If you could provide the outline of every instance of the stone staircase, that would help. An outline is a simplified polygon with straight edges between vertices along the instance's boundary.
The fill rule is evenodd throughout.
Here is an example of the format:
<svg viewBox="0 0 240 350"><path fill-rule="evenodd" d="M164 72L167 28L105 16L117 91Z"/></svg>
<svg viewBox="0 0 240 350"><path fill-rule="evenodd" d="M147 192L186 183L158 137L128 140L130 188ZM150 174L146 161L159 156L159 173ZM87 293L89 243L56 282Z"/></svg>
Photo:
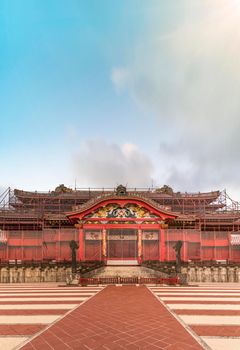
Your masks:
<svg viewBox="0 0 240 350"><path fill-rule="evenodd" d="M83 275L87 278L90 277L96 278L103 277L142 277L146 278L155 277L161 277L163 278L168 277L165 273L158 271L142 266L106 266L99 268L92 271Z"/></svg>
<svg viewBox="0 0 240 350"><path fill-rule="evenodd" d="M139 265L137 259L126 260L120 259L118 260L107 260L107 261L106 265L117 266L135 266Z"/></svg>

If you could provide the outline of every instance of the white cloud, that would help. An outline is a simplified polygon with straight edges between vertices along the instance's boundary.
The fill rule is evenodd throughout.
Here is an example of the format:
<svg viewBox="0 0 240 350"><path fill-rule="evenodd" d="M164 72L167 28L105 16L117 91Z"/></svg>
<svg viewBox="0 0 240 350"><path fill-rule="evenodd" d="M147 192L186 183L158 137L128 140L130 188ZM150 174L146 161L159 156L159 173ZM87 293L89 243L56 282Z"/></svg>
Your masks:
<svg viewBox="0 0 240 350"><path fill-rule="evenodd" d="M134 154L138 153L138 148L135 144L129 143L125 143L121 148L123 153L126 157L127 158L132 158L130 157L134 156Z"/></svg>
<svg viewBox="0 0 240 350"><path fill-rule="evenodd" d="M111 79L117 91L120 91L124 89L128 83L129 79L129 74L127 69L123 67L116 67L118 68L113 68L111 74Z"/></svg>
<svg viewBox="0 0 240 350"><path fill-rule="evenodd" d="M141 107L154 113L161 124L159 132L160 148L158 168L160 163L165 168L167 175L166 181L178 188L196 190L220 187L240 188L239 183L240 164L239 159L240 140L239 136L240 124L240 11L239 3L235 0L183 0L182 5L182 13L178 13L177 30L161 35L158 22L151 25L155 29L135 47L135 60L125 68L120 66L119 70L124 72L124 84L119 84L127 89L129 93ZM170 136L168 141L161 142L166 131ZM112 79L113 83L118 87L118 79Z"/></svg>
<svg viewBox="0 0 240 350"><path fill-rule="evenodd" d="M90 187L94 186L102 188L103 187L114 187L120 184L128 185L130 187L147 187L151 185L151 179L153 171L153 166L151 161L148 156L141 152L135 144L124 144L121 146L101 140L87 140L82 146L79 153L74 156L75 172L77 175L77 182L83 187Z"/></svg>

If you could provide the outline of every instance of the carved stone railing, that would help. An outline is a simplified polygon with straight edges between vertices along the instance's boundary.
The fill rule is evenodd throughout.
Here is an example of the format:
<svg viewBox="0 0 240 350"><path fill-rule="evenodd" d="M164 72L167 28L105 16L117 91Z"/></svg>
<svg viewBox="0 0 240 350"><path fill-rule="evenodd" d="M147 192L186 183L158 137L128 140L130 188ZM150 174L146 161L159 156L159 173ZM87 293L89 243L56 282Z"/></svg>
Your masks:
<svg viewBox="0 0 240 350"><path fill-rule="evenodd" d="M160 284L175 285L179 283L179 278L177 277L162 278L156 277L116 277L112 276L114 277L110 277L88 278L80 278L79 280L79 284L84 285L92 285L107 284L105 285L114 284Z"/></svg>

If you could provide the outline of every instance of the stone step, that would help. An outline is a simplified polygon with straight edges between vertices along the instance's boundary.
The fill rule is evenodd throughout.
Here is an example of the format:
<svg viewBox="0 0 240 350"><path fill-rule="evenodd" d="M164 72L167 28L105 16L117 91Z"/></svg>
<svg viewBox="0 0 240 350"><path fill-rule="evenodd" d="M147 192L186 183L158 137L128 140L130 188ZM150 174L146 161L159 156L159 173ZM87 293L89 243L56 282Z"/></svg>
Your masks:
<svg viewBox="0 0 240 350"><path fill-rule="evenodd" d="M138 264L138 263L137 259L127 260L117 259L119 260L107 260L107 265L110 266L137 266Z"/></svg>
<svg viewBox="0 0 240 350"><path fill-rule="evenodd" d="M84 277L96 277L94 278L101 277L150 277L167 277L164 273L157 271L151 269L146 267L140 266L105 266L90 272L84 275Z"/></svg>

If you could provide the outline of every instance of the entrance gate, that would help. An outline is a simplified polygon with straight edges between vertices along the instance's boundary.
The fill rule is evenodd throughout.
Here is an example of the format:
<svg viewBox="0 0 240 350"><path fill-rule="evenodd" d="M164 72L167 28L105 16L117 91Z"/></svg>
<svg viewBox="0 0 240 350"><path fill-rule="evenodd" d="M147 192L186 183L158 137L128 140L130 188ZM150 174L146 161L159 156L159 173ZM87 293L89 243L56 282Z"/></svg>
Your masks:
<svg viewBox="0 0 240 350"><path fill-rule="evenodd" d="M132 260L137 259L137 230L133 229L111 229L107 231L107 258L110 259L117 259L115 260L127 259Z"/></svg>

